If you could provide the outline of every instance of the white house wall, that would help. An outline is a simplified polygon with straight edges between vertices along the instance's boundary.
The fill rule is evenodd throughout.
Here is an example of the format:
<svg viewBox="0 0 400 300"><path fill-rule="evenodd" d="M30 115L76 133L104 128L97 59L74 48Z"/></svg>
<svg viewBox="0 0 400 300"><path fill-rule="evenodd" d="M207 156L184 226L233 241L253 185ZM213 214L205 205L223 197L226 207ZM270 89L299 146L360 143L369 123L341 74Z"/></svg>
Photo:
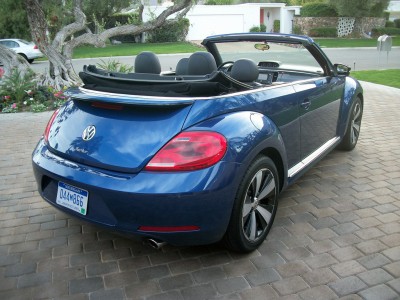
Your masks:
<svg viewBox="0 0 400 300"><path fill-rule="evenodd" d="M251 3L253 4L225 5L195 5L186 15L190 22L189 31L186 40L202 40L206 37L212 35L229 33L248 32L252 26L260 26L260 10L264 8L264 23L267 28L267 32L273 31L273 24L274 20L281 20L281 33L290 33L292 30L292 22L294 10L290 10L281 3ZM167 7L164 6L147 6L144 11L143 18L145 22L158 15ZM269 10L269 18L266 16Z"/></svg>

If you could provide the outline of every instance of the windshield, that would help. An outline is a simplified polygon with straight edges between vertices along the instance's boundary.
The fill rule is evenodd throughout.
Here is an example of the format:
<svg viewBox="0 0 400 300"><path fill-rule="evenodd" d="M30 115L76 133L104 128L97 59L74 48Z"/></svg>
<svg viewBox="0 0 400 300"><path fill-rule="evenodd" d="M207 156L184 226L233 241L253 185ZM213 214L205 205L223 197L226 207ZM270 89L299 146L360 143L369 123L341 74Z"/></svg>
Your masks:
<svg viewBox="0 0 400 300"><path fill-rule="evenodd" d="M242 58L250 58L261 67L277 67L287 69L302 70L312 72L323 73L323 70L316 60L306 48L301 44L279 43L269 42L240 41L242 42L231 42L215 43L223 62L230 61L235 61Z"/></svg>

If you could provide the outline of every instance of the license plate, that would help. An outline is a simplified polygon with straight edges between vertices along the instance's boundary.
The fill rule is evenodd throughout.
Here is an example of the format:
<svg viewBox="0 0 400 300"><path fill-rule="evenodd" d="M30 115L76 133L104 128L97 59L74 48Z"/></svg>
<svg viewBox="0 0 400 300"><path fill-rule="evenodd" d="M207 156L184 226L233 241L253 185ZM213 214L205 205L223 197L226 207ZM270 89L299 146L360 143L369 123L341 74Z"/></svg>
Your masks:
<svg viewBox="0 0 400 300"><path fill-rule="evenodd" d="M88 191L67 184L59 181L58 185L58 189L57 194L56 203L79 213L86 216L87 211L88 195Z"/></svg>

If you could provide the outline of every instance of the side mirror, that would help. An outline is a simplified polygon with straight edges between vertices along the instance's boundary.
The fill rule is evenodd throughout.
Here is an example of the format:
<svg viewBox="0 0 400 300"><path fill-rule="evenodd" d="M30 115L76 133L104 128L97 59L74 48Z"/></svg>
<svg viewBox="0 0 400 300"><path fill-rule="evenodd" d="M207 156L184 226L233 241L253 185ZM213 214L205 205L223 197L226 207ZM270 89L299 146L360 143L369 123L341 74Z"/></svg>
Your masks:
<svg viewBox="0 0 400 300"><path fill-rule="evenodd" d="M338 76L339 75L349 76L351 68L343 64L334 64L334 69Z"/></svg>

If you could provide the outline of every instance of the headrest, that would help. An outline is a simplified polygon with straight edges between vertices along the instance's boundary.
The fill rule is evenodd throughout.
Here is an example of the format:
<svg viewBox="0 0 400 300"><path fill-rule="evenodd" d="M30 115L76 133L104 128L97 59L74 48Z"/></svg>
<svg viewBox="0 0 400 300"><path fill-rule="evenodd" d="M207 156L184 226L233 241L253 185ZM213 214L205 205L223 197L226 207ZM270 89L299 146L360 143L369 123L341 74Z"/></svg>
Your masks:
<svg viewBox="0 0 400 300"><path fill-rule="evenodd" d="M231 71L230 76L235 79L242 82L252 82L256 81L259 75L259 71L257 66L254 61L253 61L249 59L238 59L233 65Z"/></svg>
<svg viewBox="0 0 400 300"><path fill-rule="evenodd" d="M145 73L160 74L161 70L161 65L159 60L157 56L152 52L148 51L144 51L137 55L135 61L135 73Z"/></svg>
<svg viewBox="0 0 400 300"><path fill-rule="evenodd" d="M189 57L188 66L188 75L204 75L209 74L217 70L217 66L214 57L208 52L195 52Z"/></svg>

